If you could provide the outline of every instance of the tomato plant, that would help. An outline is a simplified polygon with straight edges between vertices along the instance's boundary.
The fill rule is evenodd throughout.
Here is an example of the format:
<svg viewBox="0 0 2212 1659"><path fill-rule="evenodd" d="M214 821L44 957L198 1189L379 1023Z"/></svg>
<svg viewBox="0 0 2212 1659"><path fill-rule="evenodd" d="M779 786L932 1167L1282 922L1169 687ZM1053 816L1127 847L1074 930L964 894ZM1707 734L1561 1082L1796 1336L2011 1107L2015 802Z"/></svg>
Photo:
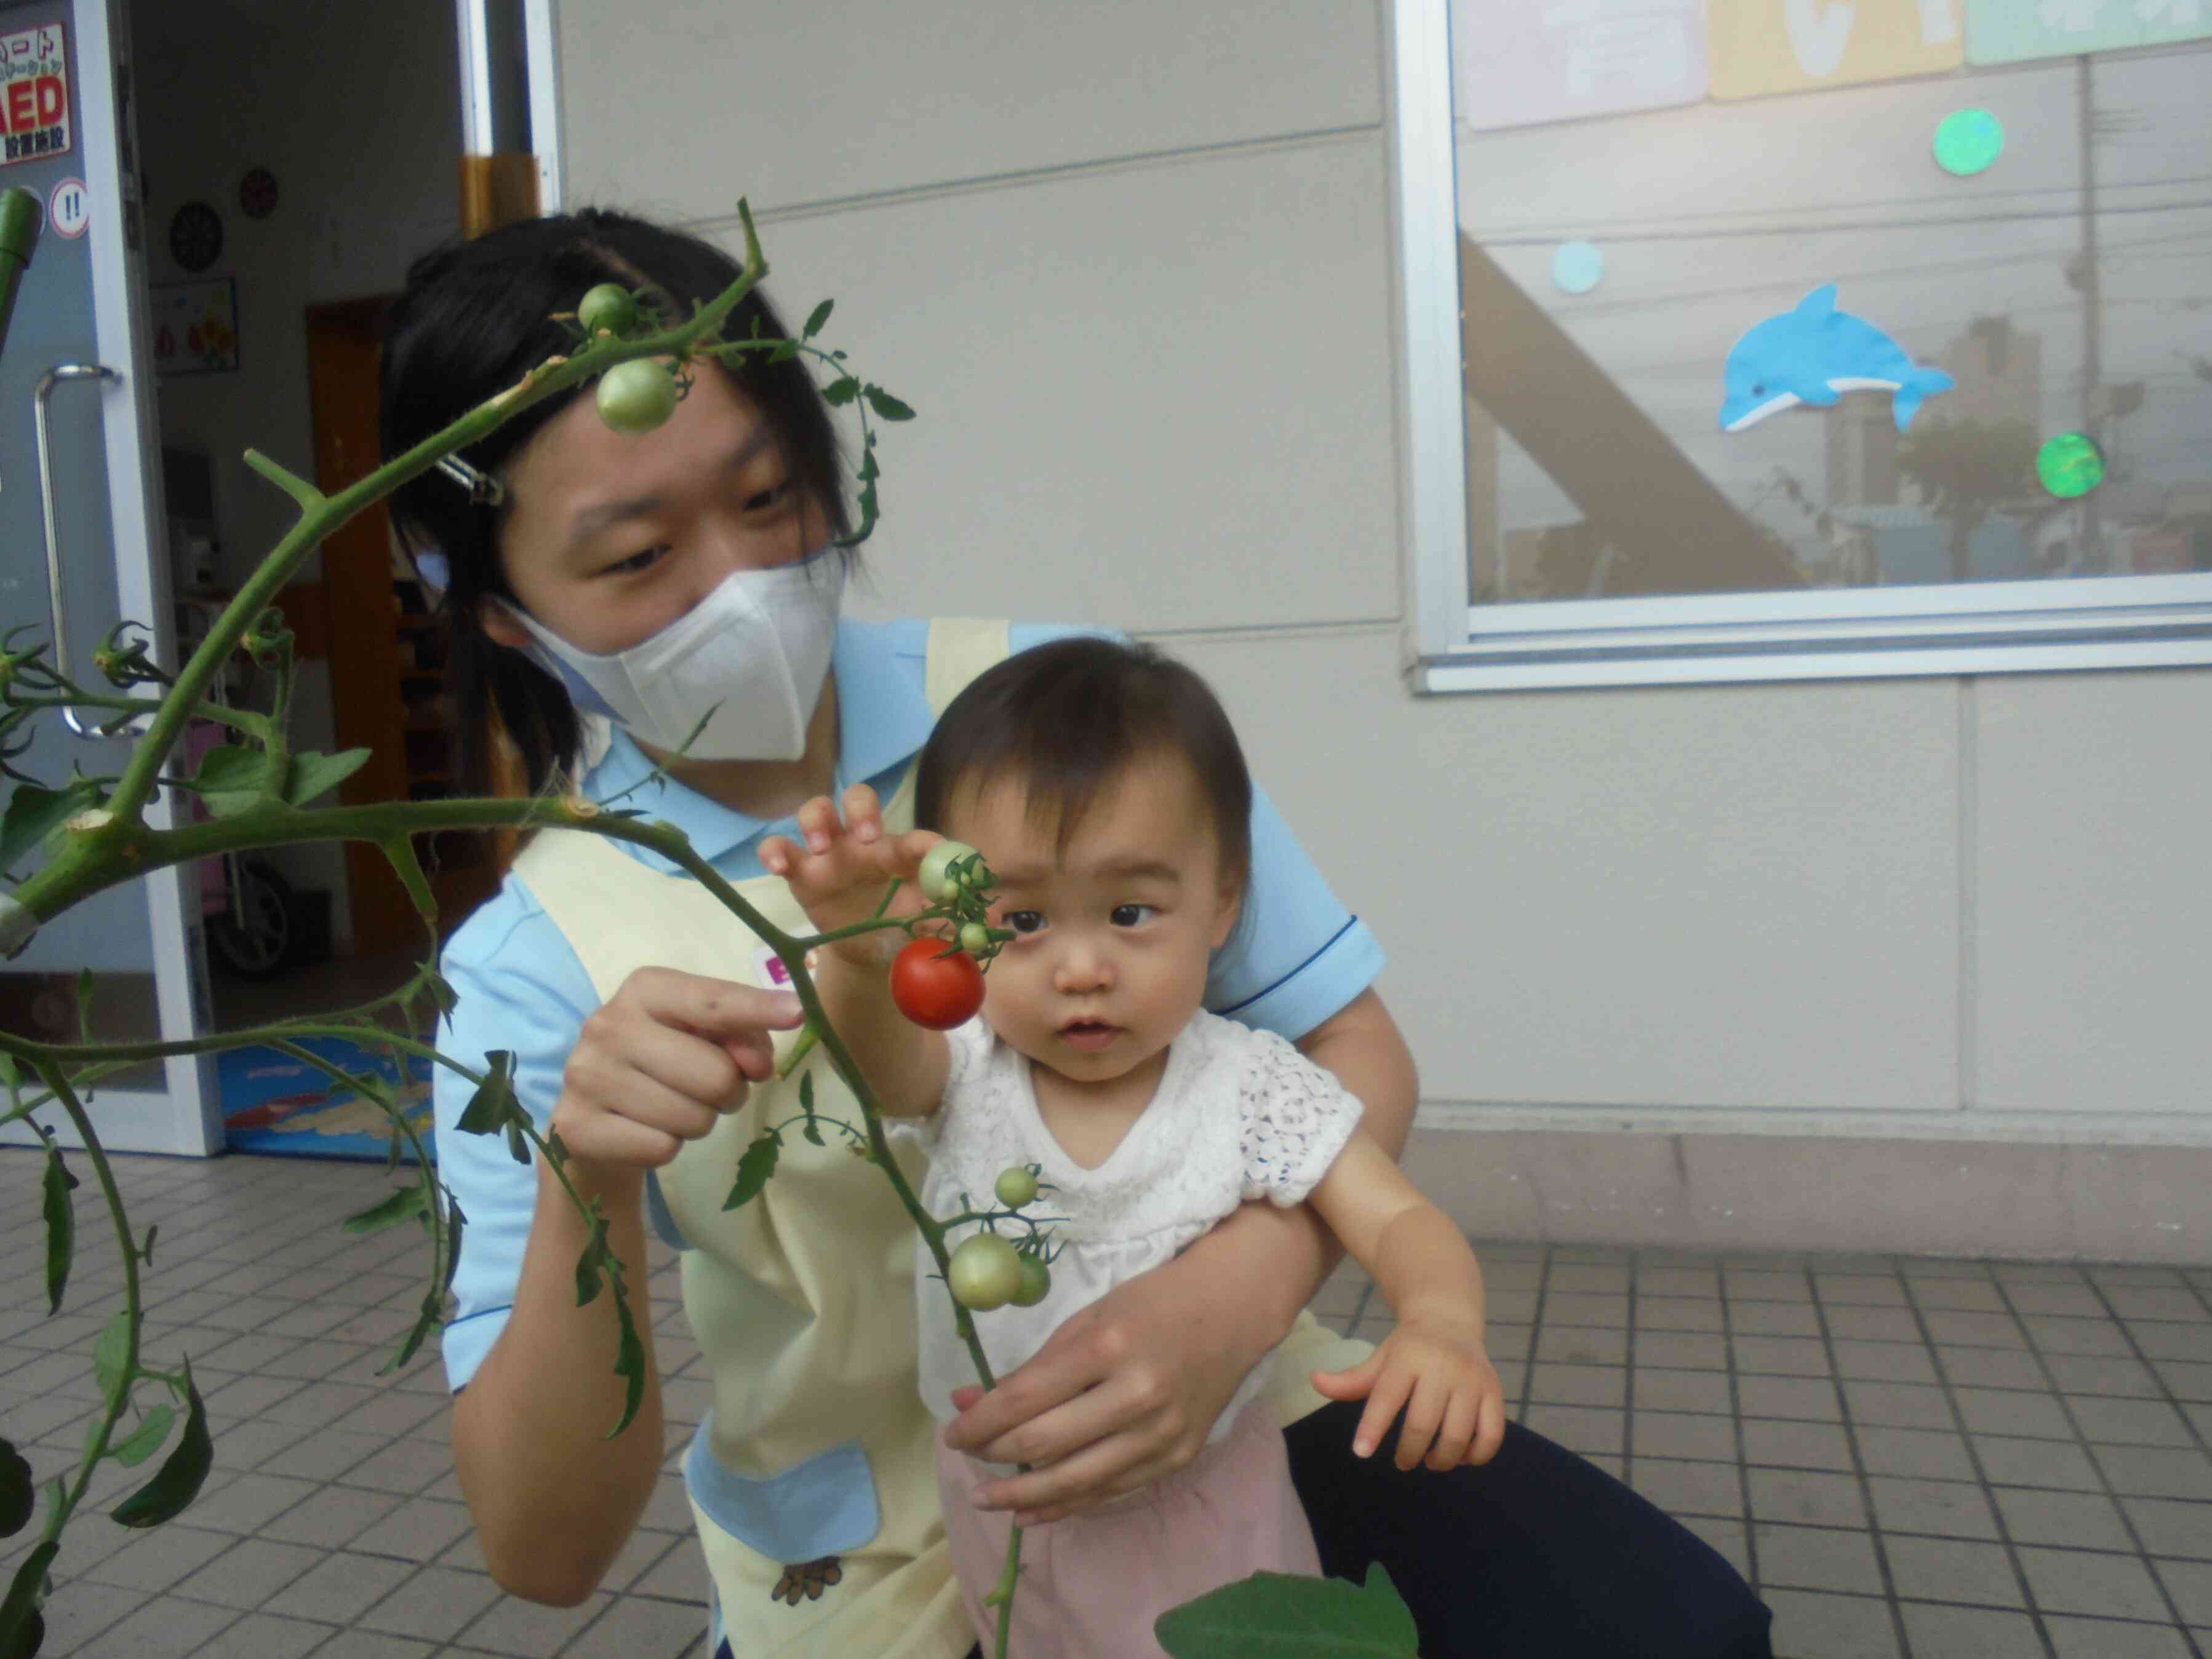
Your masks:
<svg viewBox="0 0 2212 1659"><path fill-rule="evenodd" d="M1012 1305L1026 1308L1036 1305L1045 1299L1050 1289L1050 1270L1045 1261L1037 1255L1024 1253L1019 1256L1020 1281L1010 1301Z"/></svg>
<svg viewBox="0 0 2212 1659"><path fill-rule="evenodd" d="M1012 1244L994 1233L979 1233L963 1242L952 1253L949 1262L948 1284L955 1299L971 1311L988 1311L1012 1302L1024 1287L1024 1262Z"/></svg>
<svg viewBox="0 0 2212 1659"><path fill-rule="evenodd" d="M674 377L664 364L650 359L637 359L617 365L602 376L595 398L599 412L609 427L624 435L636 436L653 430L665 422L675 409L678 399Z"/></svg>
<svg viewBox="0 0 2212 1659"><path fill-rule="evenodd" d="M954 866L978 857L977 849L967 844L946 839L935 844L923 855L917 881L927 898L940 903L954 899L961 887Z"/></svg>
<svg viewBox="0 0 2212 1659"><path fill-rule="evenodd" d="M974 957L933 937L915 939L901 950L890 970L891 998L902 1015L912 1022L933 1030L951 1030L974 1017L984 1001L983 975Z"/></svg>

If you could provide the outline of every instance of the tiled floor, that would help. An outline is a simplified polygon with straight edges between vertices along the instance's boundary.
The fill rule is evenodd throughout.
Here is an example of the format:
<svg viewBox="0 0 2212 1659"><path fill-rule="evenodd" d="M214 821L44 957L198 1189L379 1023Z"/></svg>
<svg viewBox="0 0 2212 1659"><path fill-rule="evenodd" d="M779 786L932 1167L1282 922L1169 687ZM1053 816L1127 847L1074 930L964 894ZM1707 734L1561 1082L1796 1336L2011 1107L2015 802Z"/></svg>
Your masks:
<svg viewBox="0 0 2212 1659"><path fill-rule="evenodd" d="M1522 1420L1611 1468L1715 1543L1750 1576L1778 1613L1778 1653L1788 1659L2204 1659L2212 1639L2212 1271L1840 1256L1735 1257L1489 1244L1494 1350ZM46 1653L159 1659L208 1650L231 1659L411 1659L434 1654L680 1656L700 1652L703 1583L672 1472L604 1591L578 1610L544 1609L503 1596L486 1577L450 1467L443 1376L433 1359L392 1377L375 1374L420 1295L423 1244L412 1229L351 1239L336 1221L379 1196L386 1178L372 1166L239 1159L118 1160L137 1226L161 1224L149 1289L151 1364L189 1355L216 1419L216 1470L198 1505L170 1526L134 1535L91 1513L71 1528L58 1565ZM40 1480L73 1465L94 1399L89 1345L120 1299L108 1236L89 1182L77 1194L80 1260L64 1313L48 1320L36 1271L12 1273L0 1293L0 1432L25 1448ZM651 1275L674 1453L705 1402L665 1255ZM18 1264L42 1259L35 1158L0 1153L0 1247ZM1354 1275L1328 1286L1316 1306L1370 1335L1382 1316ZM108 1466L94 1491L106 1500L144 1473ZM27 1548L22 1535L0 1547L0 1575Z"/></svg>

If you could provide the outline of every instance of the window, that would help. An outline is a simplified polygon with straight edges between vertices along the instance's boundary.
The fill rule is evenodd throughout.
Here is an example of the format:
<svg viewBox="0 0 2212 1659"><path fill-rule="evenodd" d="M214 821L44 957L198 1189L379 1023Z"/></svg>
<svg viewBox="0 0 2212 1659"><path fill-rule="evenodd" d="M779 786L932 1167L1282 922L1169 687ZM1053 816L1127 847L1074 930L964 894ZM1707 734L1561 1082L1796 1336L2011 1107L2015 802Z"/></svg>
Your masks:
<svg viewBox="0 0 2212 1659"><path fill-rule="evenodd" d="M2212 663L2212 5L2157 0L1398 0L1394 123L1406 345L1407 483L1418 579L1421 685L1427 690Z"/></svg>

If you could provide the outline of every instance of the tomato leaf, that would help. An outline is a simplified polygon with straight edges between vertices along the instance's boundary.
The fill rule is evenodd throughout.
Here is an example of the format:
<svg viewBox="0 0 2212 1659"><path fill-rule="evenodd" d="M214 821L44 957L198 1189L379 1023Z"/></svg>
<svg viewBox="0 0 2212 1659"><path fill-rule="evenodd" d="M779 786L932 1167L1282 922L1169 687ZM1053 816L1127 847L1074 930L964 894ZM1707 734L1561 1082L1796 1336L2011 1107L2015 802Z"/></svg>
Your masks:
<svg viewBox="0 0 2212 1659"><path fill-rule="evenodd" d="M438 910L436 899L412 840L404 835L396 835L379 843L380 847L408 893L421 917L434 924Z"/></svg>
<svg viewBox="0 0 2212 1659"><path fill-rule="evenodd" d="M112 1405L131 1380L131 1369L129 1359L131 1335L131 1313L127 1307L118 1311L101 1331L95 1342L94 1356L95 1376L104 1397Z"/></svg>
<svg viewBox="0 0 2212 1659"><path fill-rule="evenodd" d="M27 1525L36 1511L35 1483L31 1468L10 1441L0 1438L0 1537L12 1536Z"/></svg>
<svg viewBox="0 0 2212 1659"><path fill-rule="evenodd" d="M878 417L887 421L904 421L915 418L915 411L902 401L878 386L870 383L864 389L868 403Z"/></svg>
<svg viewBox="0 0 2212 1659"><path fill-rule="evenodd" d="M73 1203L68 1195L80 1184L68 1171L58 1147L49 1141L43 1184L43 1212L47 1231L46 1279L50 1316L60 1308L73 1258L74 1234Z"/></svg>
<svg viewBox="0 0 2212 1659"><path fill-rule="evenodd" d="M5 869L40 845L70 818L97 803L100 796L96 784L79 778L58 791L33 784L20 783L9 796L4 817L0 819L0 869Z"/></svg>
<svg viewBox="0 0 2212 1659"><path fill-rule="evenodd" d="M252 808L258 801L276 795L280 780L276 758L264 749L227 744L209 751L191 780L210 815L217 817L234 815Z"/></svg>
<svg viewBox="0 0 2212 1659"><path fill-rule="evenodd" d="M611 1257L606 1244L606 1225L600 1215L599 1201L595 1198L587 1202L586 1212L592 1228L592 1238L580 1256L575 1272L579 1307L587 1305L597 1297L604 1285L603 1262Z"/></svg>
<svg viewBox="0 0 2212 1659"><path fill-rule="evenodd" d="M1261 1571L1169 1610L1155 1621L1155 1638L1176 1659L1417 1659L1417 1634L1412 1616L1380 1565L1371 1567L1364 1589L1338 1580Z"/></svg>
<svg viewBox="0 0 2212 1659"><path fill-rule="evenodd" d="M740 1159L733 1184L721 1208L726 1211L738 1208L758 1195L775 1172L780 1155L781 1140L774 1132L764 1132L752 1141Z"/></svg>
<svg viewBox="0 0 2212 1659"><path fill-rule="evenodd" d="M118 1523L132 1528L151 1527L173 1518L193 1501L207 1477L212 1461L212 1441L208 1429L205 1408L185 1361L184 1377L188 1414L181 1438L151 1481L127 1498L111 1514Z"/></svg>
<svg viewBox="0 0 2212 1659"><path fill-rule="evenodd" d="M345 1220L343 1229L349 1233L365 1234L381 1231L422 1214L428 1205L424 1188L416 1184L395 1190L377 1204Z"/></svg>
<svg viewBox="0 0 2212 1659"><path fill-rule="evenodd" d="M826 298L814 308L808 317L803 327L801 339L810 340L818 335L832 313L834 300Z"/></svg>
<svg viewBox="0 0 2212 1659"><path fill-rule="evenodd" d="M625 1295L617 1295L617 1306L619 1328L618 1355L614 1371L626 1381L625 1404L620 1420L606 1438L611 1438L629 1426L642 1403L646 1368L646 1351Z"/></svg>
<svg viewBox="0 0 2212 1659"><path fill-rule="evenodd" d="M38 1546L19 1565L4 1600L0 1600L0 1659L30 1659L39 1652L46 1630L39 1608L44 1598L47 1569L59 1550L59 1540L51 1540Z"/></svg>
<svg viewBox="0 0 2212 1659"><path fill-rule="evenodd" d="M821 390L824 402L833 407L841 407L853 403L861 391L861 383L855 376L846 374L831 382Z"/></svg>
<svg viewBox="0 0 2212 1659"><path fill-rule="evenodd" d="M333 754L306 753L295 755L285 785L284 796L291 805L304 807L361 769L370 760L373 751L365 747Z"/></svg>
<svg viewBox="0 0 2212 1659"><path fill-rule="evenodd" d="M808 1072L801 1075L799 1093L799 1103L805 1118L803 1129L804 1136L812 1145L821 1147L825 1144L817 1122L814 1103L813 1073Z"/></svg>
<svg viewBox="0 0 2212 1659"><path fill-rule="evenodd" d="M512 1075L514 1056L511 1050L492 1050L486 1056L489 1071L458 1121L457 1129L472 1134L506 1133L510 1155L520 1164L528 1165L531 1160L529 1147L515 1121L523 1115L513 1094Z"/></svg>
<svg viewBox="0 0 2212 1659"><path fill-rule="evenodd" d="M111 1449L108 1455L127 1467L135 1467L147 1460L164 1444L174 1422L174 1411L169 1405L157 1405L148 1412L137 1429L126 1439Z"/></svg>

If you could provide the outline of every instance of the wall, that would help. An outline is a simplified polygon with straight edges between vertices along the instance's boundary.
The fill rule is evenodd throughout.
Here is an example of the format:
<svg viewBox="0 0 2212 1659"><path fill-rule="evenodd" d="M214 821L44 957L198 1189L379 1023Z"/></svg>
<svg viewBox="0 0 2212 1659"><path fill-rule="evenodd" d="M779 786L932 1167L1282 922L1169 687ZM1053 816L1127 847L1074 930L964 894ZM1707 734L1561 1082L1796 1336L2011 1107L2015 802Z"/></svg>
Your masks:
<svg viewBox="0 0 2212 1659"><path fill-rule="evenodd" d="M1381 19L1374 5L969 5L955 21L878 0L794 9L741 33L721 5L659 0L650 29L609 0L562 0L562 153L570 203L616 203L680 220L734 245L733 200L750 196L788 315L834 294L837 342L923 415L889 437L870 612L975 611L1111 623L1168 640L1212 678L1233 708L1266 785L1392 956L1382 988L1421 1059L1423 1179L1489 1233L2098 1255L2212 1255L2212 1221L2189 1196L2212 1171L2212 1031L2199 1015L2212 891L2198 848L2212 811L2212 675L2179 672L1413 699L1403 686L1406 583L1396 499Z"/></svg>
<svg viewBox="0 0 2212 1659"><path fill-rule="evenodd" d="M307 6L292 0L137 0L131 9L140 77L140 141L145 164L151 282L184 279L168 248L168 224L179 204L198 199L213 205L224 221L224 250L204 275L235 277L240 343L238 372L172 377L161 385L162 439L214 456L222 581L238 582L291 524L290 502L244 466L244 450L255 446L303 476L314 474L304 315L309 303L398 290L412 255L458 232L457 158L460 151L458 61L451 0L329 0ZM335 931L349 942L342 849L314 846L271 855L295 884L335 892ZM296 742L326 748L332 736L328 664L313 662L301 673ZM275 173L281 194L274 214L257 221L239 210L240 179L257 165ZM319 576L319 560L310 557L302 579Z"/></svg>

